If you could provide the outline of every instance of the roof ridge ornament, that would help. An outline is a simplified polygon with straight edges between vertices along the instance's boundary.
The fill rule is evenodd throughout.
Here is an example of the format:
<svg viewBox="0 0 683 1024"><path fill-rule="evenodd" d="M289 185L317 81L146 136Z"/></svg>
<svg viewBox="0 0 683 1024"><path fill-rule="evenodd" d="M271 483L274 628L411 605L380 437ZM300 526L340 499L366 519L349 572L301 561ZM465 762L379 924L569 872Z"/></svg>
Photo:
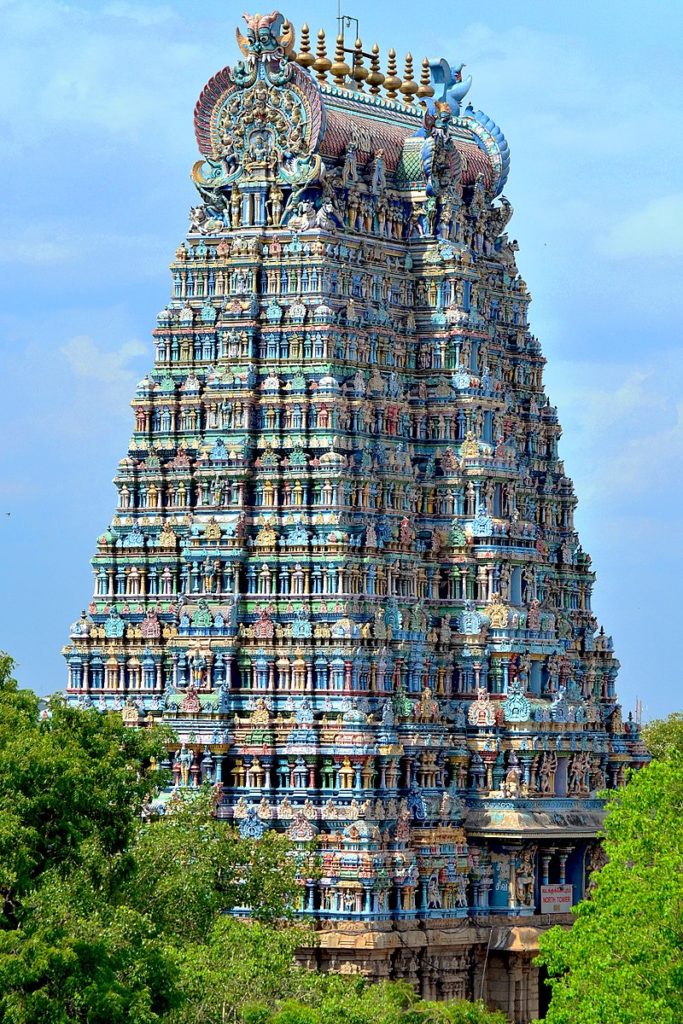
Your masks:
<svg viewBox="0 0 683 1024"><path fill-rule="evenodd" d="M472 76L470 75L463 79L462 70L466 65L462 62L453 68L445 58L429 60L432 81L434 85L443 87L441 96L439 96L437 102L447 102L455 116L459 116L462 102L472 85Z"/></svg>
<svg viewBox="0 0 683 1024"><path fill-rule="evenodd" d="M244 12L243 18L247 26L246 36L236 27L236 37L239 48L244 56L258 59L266 55L270 56L293 57L295 36L293 26L279 11L275 10L266 16L259 13L252 15Z"/></svg>

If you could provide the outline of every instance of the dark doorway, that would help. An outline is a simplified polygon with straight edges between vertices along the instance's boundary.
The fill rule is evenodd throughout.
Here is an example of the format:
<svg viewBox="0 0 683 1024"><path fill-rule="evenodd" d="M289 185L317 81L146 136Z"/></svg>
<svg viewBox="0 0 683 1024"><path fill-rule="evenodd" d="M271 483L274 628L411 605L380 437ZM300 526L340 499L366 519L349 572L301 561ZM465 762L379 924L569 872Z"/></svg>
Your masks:
<svg viewBox="0 0 683 1024"><path fill-rule="evenodd" d="M544 966L539 969L538 979L539 989L539 1019L545 1019L549 1007L552 991L547 982L548 975L547 970Z"/></svg>

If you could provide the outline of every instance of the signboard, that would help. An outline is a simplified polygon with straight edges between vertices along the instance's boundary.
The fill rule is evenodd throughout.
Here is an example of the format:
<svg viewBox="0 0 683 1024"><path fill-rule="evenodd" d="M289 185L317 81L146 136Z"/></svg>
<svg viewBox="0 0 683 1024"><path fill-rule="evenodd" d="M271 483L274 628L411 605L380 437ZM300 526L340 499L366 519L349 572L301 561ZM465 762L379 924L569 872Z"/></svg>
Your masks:
<svg viewBox="0 0 683 1024"><path fill-rule="evenodd" d="M541 893L541 913L547 914L570 913L573 900L573 886L569 884L559 885L541 885L540 889Z"/></svg>

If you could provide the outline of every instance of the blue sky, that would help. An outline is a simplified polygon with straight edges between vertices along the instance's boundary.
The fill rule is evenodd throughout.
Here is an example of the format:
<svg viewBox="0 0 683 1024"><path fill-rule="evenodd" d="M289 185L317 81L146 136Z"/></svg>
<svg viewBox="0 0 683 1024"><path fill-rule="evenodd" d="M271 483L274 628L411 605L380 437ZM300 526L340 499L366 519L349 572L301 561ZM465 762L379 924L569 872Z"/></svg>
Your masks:
<svg viewBox="0 0 683 1024"><path fill-rule="evenodd" d="M360 15L362 39L404 52L464 60L475 80L469 97L501 125L511 146L512 170L506 192L516 211L509 231L520 241L519 264L534 297L531 320L548 359L545 383L565 430L560 450L579 495L578 527L598 575L594 606L622 661L619 690L626 709L640 696L648 718L682 707L675 641L680 634L682 561L683 351L681 344L683 240L683 4L649 0L596 0L563 4L541 0L488 0L487 4L381 2L347 8ZM115 464L125 451L132 422L129 399L153 359L150 331L171 290L167 266L187 226L187 209L196 198L188 173L196 156L192 125L193 104L208 77L235 58L234 28L243 10L242 3L0 0L0 265L0 359L2 438L0 473L0 646L16 656L20 681L44 693L63 686L65 675L59 651L69 626L93 592L88 558L113 512ZM294 24L335 31L335 2L295 2L283 8Z"/></svg>

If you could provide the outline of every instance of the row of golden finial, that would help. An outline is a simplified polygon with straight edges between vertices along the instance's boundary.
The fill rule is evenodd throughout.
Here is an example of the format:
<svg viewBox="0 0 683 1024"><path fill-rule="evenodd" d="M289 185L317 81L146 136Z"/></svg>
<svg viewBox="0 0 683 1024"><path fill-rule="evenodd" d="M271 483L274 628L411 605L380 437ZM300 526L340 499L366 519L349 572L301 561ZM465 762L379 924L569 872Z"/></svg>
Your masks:
<svg viewBox="0 0 683 1024"><path fill-rule="evenodd" d="M379 46L375 43L370 54L364 53L361 38L356 38L351 54L345 49L343 35L337 36L334 60L328 58L324 29L318 32L317 46L315 56L311 51L309 26L305 24L301 28L300 50L293 59L305 69L312 69L321 84L327 83L328 71L333 76L333 84L341 88L347 87L348 78L360 92L367 86L370 94L379 96L382 85L388 100L396 101L400 93L405 105L411 105L416 97L420 100L434 95L428 58L423 59L419 84L414 80L413 59L410 53L406 54L403 79L398 77L396 52L393 48L388 51L387 74L380 70ZM365 66L364 61L367 56L370 61L370 67ZM347 52L351 58L351 65L345 59Z"/></svg>

